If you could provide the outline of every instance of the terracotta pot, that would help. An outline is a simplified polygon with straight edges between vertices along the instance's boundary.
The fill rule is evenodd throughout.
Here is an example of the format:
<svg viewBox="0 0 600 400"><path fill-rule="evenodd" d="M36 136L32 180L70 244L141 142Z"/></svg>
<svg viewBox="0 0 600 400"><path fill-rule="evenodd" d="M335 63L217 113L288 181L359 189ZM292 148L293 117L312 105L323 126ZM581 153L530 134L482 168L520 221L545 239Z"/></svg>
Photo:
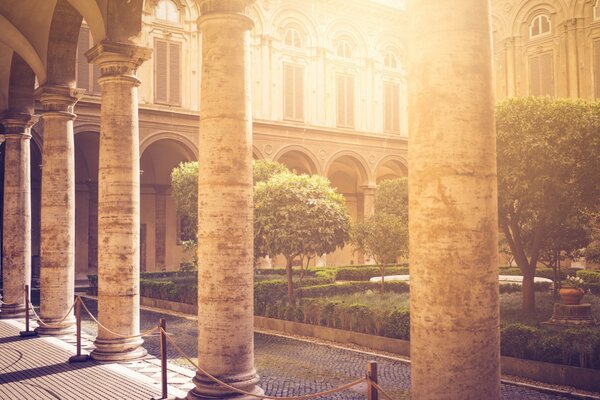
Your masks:
<svg viewBox="0 0 600 400"><path fill-rule="evenodd" d="M580 302L585 293L582 289L578 288L568 287L562 287L559 291L560 298L563 304L570 305L576 305L580 304Z"/></svg>

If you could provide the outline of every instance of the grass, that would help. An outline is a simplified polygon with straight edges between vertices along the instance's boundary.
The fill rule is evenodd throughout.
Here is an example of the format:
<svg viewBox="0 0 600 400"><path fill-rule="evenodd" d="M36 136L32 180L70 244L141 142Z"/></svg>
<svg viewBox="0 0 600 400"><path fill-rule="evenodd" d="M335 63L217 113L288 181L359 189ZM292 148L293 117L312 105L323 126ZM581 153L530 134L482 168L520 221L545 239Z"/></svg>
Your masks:
<svg viewBox="0 0 600 400"><path fill-rule="evenodd" d="M351 304L359 304L367 306L371 309L377 309L381 311L392 311L397 308L409 307L409 293L382 293L369 290L362 293L356 293L349 295L342 295L330 297L327 299L342 303Z"/></svg>

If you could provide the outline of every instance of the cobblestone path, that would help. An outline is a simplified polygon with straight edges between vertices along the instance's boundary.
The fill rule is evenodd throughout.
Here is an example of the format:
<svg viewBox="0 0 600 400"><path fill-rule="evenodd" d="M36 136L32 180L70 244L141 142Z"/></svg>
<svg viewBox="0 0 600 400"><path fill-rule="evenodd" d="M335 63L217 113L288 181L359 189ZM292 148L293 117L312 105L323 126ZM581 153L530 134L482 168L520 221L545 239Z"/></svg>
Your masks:
<svg viewBox="0 0 600 400"><path fill-rule="evenodd" d="M255 333L255 347L256 367L261 378L261 386L268 395L285 396L292 396L330 389L364 376L368 360L378 361L379 382L394 399L409 399L410 375L410 365L401 361L285 337ZM157 324L159 318L165 318L167 322L167 331L171 332L177 342L189 356L195 357L197 350L197 328L195 320L146 310L141 311L141 329L145 330ZM574 397L546 393L538 390L510 384L502 384L502 398L509 400L566 400ZM365 400L365 386L320 398L318 399L353 400ZM158 337L145 338L145 346L151 354L159 356L159 344ZM169 348L169 361L193 369L173 349ZM84 332L96 336L96 326L90 321L86 319L83 323ZM90 299L85 299L92 312L96 314L96 302Z"/></svg>

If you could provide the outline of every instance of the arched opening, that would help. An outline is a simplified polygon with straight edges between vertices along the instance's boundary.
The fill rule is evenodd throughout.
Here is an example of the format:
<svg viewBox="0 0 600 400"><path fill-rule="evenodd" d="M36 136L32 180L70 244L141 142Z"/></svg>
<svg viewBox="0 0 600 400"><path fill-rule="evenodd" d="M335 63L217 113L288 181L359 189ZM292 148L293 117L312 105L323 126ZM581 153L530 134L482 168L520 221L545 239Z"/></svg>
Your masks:
<svg viewBox="0 0 600 400"><path fill-rule="evenodd" d="M359 221L364 218L366 209L370 209L372 205L372 200L370 194L364 195L371 192L367 187L368 181L367 173L363 165L357 158L349 155L345 155L336 159L332 162L327 170L327 177L331 182L332 186L336 188L339 193L343 194L346 200L346 206L352 221ZM359 254L355 253L353 248L348 245L342 249L338 249L333 253L327 255L327 265L345 265L363 263L365 259Z"/></svg>
<svg viewBox="0 0 600 400"><path fill-rule="evenodd" d="M99 132L83 132L75 135L74 143L75 151L75 272L76 284L86 284L88 274L97 274L98 270L98 173L99 151Z"/></svg>
<svg viewBox="0 0 600 400"><path fill-rule="evenodd" d="M141 182L140 261L140 271L160 271L178 269L185 256L181 244L186 238L182 237L181 220L177 213L175 202L171 194L171 186L170 182L171 171L182 162L191 161L193 152L180 142L172 139L161 139L154 142L147 147L141 156L140 164Z"/></svg>
<svg viewBox="0 0 600 400"><path fill-rule="evenodd" d="M292 150L284 153L276 159L277 161L283 164L293 171L298 174L305 174L312 175L317 173L317 168L315 164L311 158L306 154L301 151L297 150Z"/></svg>
<svg viewBox="0 0 600 400"><path fill-rule="evenodd" d="M401 161L392 159L385 161L378 166L376 173L376 183L378 184L384 180L390 179L394 179L407 176L408 172L406 167Z"/></svg>

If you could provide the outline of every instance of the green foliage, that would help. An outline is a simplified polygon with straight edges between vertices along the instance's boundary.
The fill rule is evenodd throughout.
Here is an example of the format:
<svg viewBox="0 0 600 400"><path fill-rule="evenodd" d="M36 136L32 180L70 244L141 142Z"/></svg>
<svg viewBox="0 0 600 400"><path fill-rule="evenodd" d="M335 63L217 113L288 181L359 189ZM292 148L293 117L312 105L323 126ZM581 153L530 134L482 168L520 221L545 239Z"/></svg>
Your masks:
<svg viewBox="0 0 600 400"><path fill-rule="evenodd" d="M375 266L364 266L360 268L346 267L336 269L336 280L347 281L367 281L372 278L381 275L380 268ZM409 268L406 266L394 266L386 267L386 274L391 275L405 275L409 274Z"/></svg>
<svg viewBox="0 0 600 400"><path fill-rule="evenodd" d="M197 304L197 280L186 280L175 282L171 280L140 279L140 295L144 297L148 297L195 305Z"/></svg>
<svg viewBox="0 0 600 400"><path fill-rule="evenodd" d="M171 182L172 194L178 211L181 215L186 217L189 223L184 225L192 232L184 232L186 237L193 238L197 238L198 212L198 172L199 166L197 161L191 162L183 162L171 171Z"/></svg>
<svg viewBox="0 0 600 400"><path fill-rule="evenodd" d="M264 182L268 181L271 177L280 173L286 172L290 172L288 168L284 165L278 162L265 160L253 160L253 181L255 186L259 182Z"/></svg>
<svg viewBox="0 0 600 400"><path fill-rule="evenodd" d="M382 181L377 187L375 202L375 213L389 214L398 216L404 223L408 224L408 179L403 177L404 178L391 179Z"/></svg>
<svg viewBox="0 0 600 400"><path fill-rule="evenodd" d="M496 110L497 130L497 146L499 223L517 264L530 283L538 261L545 254L571 253L589 243L589 230L587 224L600 192L600 137L600 102L585 102L580 100L541 98L512 98L499 103ZM523 307L530 312L535 308L533 293L525 289Z"/></svg>
<svg viewBox="0 0 600 400"><path fill-rule="evenodd" d="M377 290L379 286L379 283L359 281L360 282L348 282L329 284L299 288L296 292L298 297L311 298L319 298L352 294L362 292L369 290ZM408 293L409 289L409 285L405 282L389 282L387 287L389 292L398 293Z"/></svg>
<svg viewBox="0 0 600 400"><path fill-rule="evenodd" d="M600 284L600 272L584 270L580 270L576 272L576 276L582 279L587 283L593 283Z"/></svg>

